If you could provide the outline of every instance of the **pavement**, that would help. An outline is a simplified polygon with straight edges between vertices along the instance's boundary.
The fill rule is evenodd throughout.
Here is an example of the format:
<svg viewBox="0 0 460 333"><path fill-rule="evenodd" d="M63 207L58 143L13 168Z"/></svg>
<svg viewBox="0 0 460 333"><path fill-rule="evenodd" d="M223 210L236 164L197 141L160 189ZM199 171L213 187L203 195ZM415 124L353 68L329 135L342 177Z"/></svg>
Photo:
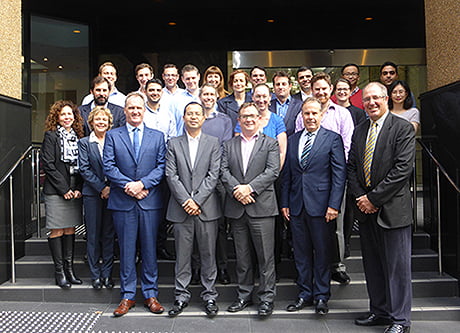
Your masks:
<svg viewBox="0 0 460 333"><path fill-rule="evenodd" d="M192 304L181 314L175 318L169 318L166 311L161 315L155 315L139 304L123 317L118 318L112 317L112 312L117 304L60 303L14 302L0 302L0 332L5 333L16 332L33 333L37 332L52 333L64 332L75 333L183 333L204 332L221 333L229 332L233 333L258 332L264 333L279 332L289 333L304 332L320 333L347 332L383 332L384 327L361 327L354 325L353 319L363 313L364 309L359 307L366 304L353 304L348 314L334 309L341 304L330 301L330 314L321 317L315 314L313 308L307 308L297 312L289 313L284 310L287 302L279 302L275 304L275 310L272 316L267 319L262 320L257 317L255 306L234 314L225 311L227 303L217 304L221 307L218 316L212 319L207 318L199 304ZM460 309L456 320L450 320L456 316L449 315L449 320L424 319L420 314L416 315L422 320L413 320L411 332L418 332L451 333L460 331ZM167 310L172 305L164 304ZM442 319L442 311L438 317Z"/></svg>

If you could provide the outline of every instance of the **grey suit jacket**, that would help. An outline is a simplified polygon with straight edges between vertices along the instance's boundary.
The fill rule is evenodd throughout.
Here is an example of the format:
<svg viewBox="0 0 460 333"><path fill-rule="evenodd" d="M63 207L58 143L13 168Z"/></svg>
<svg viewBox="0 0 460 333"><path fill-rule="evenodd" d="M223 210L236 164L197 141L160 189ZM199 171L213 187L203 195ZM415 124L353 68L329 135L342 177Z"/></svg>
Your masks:
<svg viewBox="0 0 460 333"><path fill-rule="evenodd" d="M239 219L245 211L250 217L266 217L279 215L274 187L274 182L278 177L280 170L280 163L279 146L277 141L263 134L259 134L251 154L245 175L243 169L241 146L241 136L237 136L224 143L223 150L221 168L221 180L226 191L226 196L224 214L228 218ZM256 202L244 206L233 197L233 189L240 184L248 184L252 186L254 198Z"/></svg>
<svg viewBox="0 0 460 333"><path fill-rule="evenodd" d="M356 197L367 194L368 199L380 210L376 214L377 222L380 226L387 229L398 228L410 225L413 221L409 180L412 173L415 156L415 135L414 128L411 123L404 119L389 113L384 122L376 142L371 168L371 186L366 188L363 167L364 153L370 121L363 122L354 130L348 164L348 175L349 191ZM361 222L365 221L369 216L362 213L356 208L356 218Z"/></svg>
<svg viewBox="0 0 460 333"><path fill-rule="evenodd" d="M204 221L211 221L220 218L222 214L218 197L215 189L218 182L221 157L220 146L218 139L214 137L201 133L197 154L194 167L191 163L187 135L171 138L168 144L168 150L166 156L166 177L171 193L171 197L169 201L166 218L172 222L184 222L188 215L182 207L183 203L191 197L201 208L202 213L198 217Z"/></svg>

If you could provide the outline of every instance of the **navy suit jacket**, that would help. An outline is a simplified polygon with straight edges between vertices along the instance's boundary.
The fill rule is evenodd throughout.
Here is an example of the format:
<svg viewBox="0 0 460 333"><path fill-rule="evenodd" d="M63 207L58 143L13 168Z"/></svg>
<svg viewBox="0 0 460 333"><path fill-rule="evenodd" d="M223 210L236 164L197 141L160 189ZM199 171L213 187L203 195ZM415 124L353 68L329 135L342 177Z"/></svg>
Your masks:
<svg viewBox="0 0 460 333"><path fill-rule="evenodd" d="M108 208L113 210L124 211L132 210L137 203L142 209L147 210L159 209L163 207L163 199L160 190L158 186L163 178L165 173L165 158L166 148L163 134L159 131L145 127L139 152L138 160L135 159L134 150L130 139L126 125L112 130L106 134L103 157L104 171L111 184L111 190L108 203ZM149 190L148 196L142 200L138 200L128 195L124 191L124 187L126 183L141 180L145 188Z"/></svg>
<svg viewBox="0 0 460 333"><path fill-rule="evenodd" d="M104 173L101 154L100 156L97 142L89 142L89 137L85 137L78 141L79 155L78 154L79 162L79 170L81 175L84 180L82 194L88 196L99 196L101 191L108 185L108 181L106 181Z"/></svg>
<svg viewBox="0 0 460 333"><path fill-rule="evenodd" d="M324 128L320 127L317 134L310 152L305 170L300 165L298 154L300 136L304 131L297 132L288 139L288 146L285 165L282 172L281 203L281 208L289 208L291 216L300 216L303 206L310 217L314 217L325 216L328 207L339 210L342 202L346 179L346 163L342 139L340 135Z"/></svg>
<svg viewBox="0 0 460 333"><path fill-rule="evenodd" d="M113 104L109 102L106 107L111 111L113 117L113 121L112 128L117 128L125 125L126 120L123 108L117 105ZM82 117L84 121L84 135L87 136L90 134L91 130L87 122L89 114L92 110L91 106L92 102L91 103L84 105L79 106L78 108Z"/></svg>
<svg viewBox="0 0 460 333"><path fill-rule="evenodd" d="M286 133L288 137L295 133L295 123L297 116L301 110L303 102L300 100L291 96L289 104L288 109L284 118L284 122L286 127ZM269 108L270 111L276 114L276 97L274 97L271 101Z"/></svg>

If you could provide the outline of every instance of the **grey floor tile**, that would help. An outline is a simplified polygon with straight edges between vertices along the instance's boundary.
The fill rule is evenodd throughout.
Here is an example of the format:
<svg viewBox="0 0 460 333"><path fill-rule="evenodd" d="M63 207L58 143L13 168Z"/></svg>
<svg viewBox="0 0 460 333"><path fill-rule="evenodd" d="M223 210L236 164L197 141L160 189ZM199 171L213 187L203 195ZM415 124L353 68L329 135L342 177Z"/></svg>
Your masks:
<svg viewBox="0 0 460 333"><path fill-rule="evenodd" d="M201 317L184 317L179 316L174 319L174 324L171 331L175 333L223 333L250 332L250 323L248 317L241 317L219 316L212 319L206 318L205 316Z"/></svg>

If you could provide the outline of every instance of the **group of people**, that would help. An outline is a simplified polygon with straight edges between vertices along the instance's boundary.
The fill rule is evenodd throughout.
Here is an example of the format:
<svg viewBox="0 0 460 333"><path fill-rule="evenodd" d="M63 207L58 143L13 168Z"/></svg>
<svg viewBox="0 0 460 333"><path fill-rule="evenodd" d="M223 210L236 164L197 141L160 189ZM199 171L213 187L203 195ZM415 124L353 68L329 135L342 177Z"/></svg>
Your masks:
<svg viewBox="0 0 460 333"><path fill-rule="evenodd" d="M201 87L199 69L193 65L186 65L180 70L170 63L163 67L162 80L155 78L150 64L140 64L134 69L139 89L124 96L116 87L117 74L113 63L103 63L91 84L90 93L79 108L71 100L54 102L46 121L42 158L46 178L43 190L46 208L46 224L50 231L48 240L55 267L56 284L65 289L82 282L72 269L76 226L84 220L86 226L87 254L93 289L113 288L112 270L115 237L119 244L121 301L113 313L118 318L134 307L137 282L136 264L140 261L140 283L145 306L154 314L165 310L158 300L158 258L175 259L175 301L168 313L173 317L181 313L191 300L190 283L200 280L205 313L211 318L218 314L216 282L231 283L227 267L227 224L231 226L236 256L237 298L226 310L237 313L253 303L255 271L260 275L257 295L259 317L268 317L273 313L282 232L285 226L290 229L299 290L298 298L286 307L287 312L314 305L317 314L327 315L332 279L344 284L351 282L342 260L349 255L349 241L353 223L358 221L370 307L369 315L355 320L357 326L389 325L384 332L408 332L410 328L411 293L411 272L410 261L412 212L409 185L415 153L415 134L420 122L414 99L406 82L398 80L398 67L389 61L381 66L381 82L369 82L362 91L359 87L359 66L346 63L335 85L326 72L313 73L309 67L300 67L296 74L301 92L293 95L290 74L278 70L273 77L273 93L267 83L267 73L263 67L254 66L249 73L239 68L230 74L228 84L231 94L224 89L224 75L217 66L206 69ZM175 257L164 248L165 220L174 223ZM178 88L179 77L186 89Z"/></svg>

